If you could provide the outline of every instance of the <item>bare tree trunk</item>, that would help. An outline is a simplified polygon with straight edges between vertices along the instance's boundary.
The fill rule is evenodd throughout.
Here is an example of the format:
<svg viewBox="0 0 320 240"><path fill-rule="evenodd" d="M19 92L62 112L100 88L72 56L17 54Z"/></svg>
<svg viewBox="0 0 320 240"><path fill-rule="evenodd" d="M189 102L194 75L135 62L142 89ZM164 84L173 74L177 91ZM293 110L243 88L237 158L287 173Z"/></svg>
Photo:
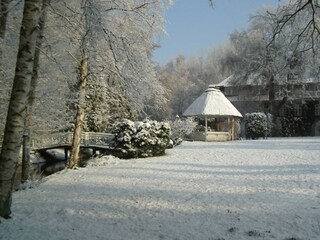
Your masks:
<svg viewBox="0 0 320 240"><path fill-rule="evenodd" d="M78 103L76 117L75 127L73 135L71 150L69 163L68 164L68 168L72 169L78 167L79 163L79 156L81 140L81 135L83 130L85 115L86 95L87 79L89 75L88 54L87 48L86 50L88 38L89 28L88 21L89 23L88 14L88 10L90 7L90 0L82 0L81 7L83 9L84 19L84 34L82 37L80 49L81 53L81 60L79 68L79 73L78 77L79 81L79 90Z"/></svg>
<svg viewBox="0 0 320 240"><path fill-rule="evenodd" d="M275 88L274 77L271 73L269 80L269 111L271 114L271 115L275 117L278 116L280 110L282 106L283 106L286 104L288 97L286 96L283 97L281 101L277 103L275 96L276 89Z"/></svg>
<svg viewBox="0 0 320 240"><path fill-rule="evenodd" d="M274 117L275 111L275 88L274 77L272 73L270 73L269 76L269 90L268 88L269 92L269 111Z"/></svg>
<svg viewBox="0 0 320 240"><path fill-rule="evenodd" d="M82 60L80 65L79 74L79 100L77 108L76 120L75 127L73 135L73 140L71 150L70 159L69 161L68 168L74 168L78 166L79 160L79 155L81 140L81 134L82 134L85 112L84 107L85 109L85 98L87 81L88 73L88 60L85 52L83 49L82 56Z"/></svg>
<svg viewBox="0 0 320 240"><path fill-rule="evenodd" d="M9 3L13 0L0 0L0 78L4 77L3 76L2 62L3 54L3 49L5 38L6 25L7 19L8 7Z"/></svg>
<svg viewBox="0 0 320 240"><path fill-rule="evenodd" d="M7 16L8 12L8 6L12 0L0 0L1 5L0 14L0 38L4 38L6 29Z"/></svg>
<svg viewBox="0 0 320 240"><path fill-rule="evenodd" d="M25 131L23 135L23 141L22 160L22 164L21 169L22 167L21 178L21 183L23 183L27 181L29 177L29 172L30 166L29 168L30 162L30 141L29 130L28 132L25 128ZM29 110L27 110L27 115L29 114Z"/></svg>
<svg viewBox="0 0 320 240"><path fill-rule="evenodd" d="M32 75L31 84L28 101L28 105L27 109L25 125L24 142L24 146L22 162L22 166L21 181L24 182L28 180L29 176L30 154L31 145L30 147L31 132L31 127L32 107L34 102L35 96L35 91L37 86L38 80L39 65L40 55L40 51L43 41L44 35L43 37L44 32L46 17L46 11L49 4L51 0L43 0L43 4L39 21L39 32L36 43L36 47L34 59L33 73Z"/></svg>
<svg viewBox="0 0 320 240"><path fill-rule="evenodd" d="M38 33L38 23L42 4L42 0L25 0L25 3L21 28L20 35L20 40L15 73L11 96L9 104L8 113L5 127L3 143L0 158L0 217L9 218L11 213L11 206L13 185L16 172L23 135L26 112L26 108L31 81L33 68L33 63L36 45L36 40Z"/></svg>

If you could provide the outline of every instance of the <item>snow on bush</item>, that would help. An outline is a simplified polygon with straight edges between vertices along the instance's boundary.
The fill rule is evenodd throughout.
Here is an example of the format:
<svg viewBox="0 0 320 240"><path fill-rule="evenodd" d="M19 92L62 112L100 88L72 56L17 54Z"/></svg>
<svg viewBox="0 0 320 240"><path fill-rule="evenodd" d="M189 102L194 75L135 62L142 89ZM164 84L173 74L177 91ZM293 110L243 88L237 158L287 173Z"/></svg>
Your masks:
<svg viewBox="0 0 320 240"><path fill-rule="evenodd" d="M113 164L115 165L119 163L120 159L114 156L110 155L108 155L104 156L96 157L90 160L86 166L103 166Z"/></svg>
<svg viewBox="0 0 320 240"><path fill-rule="evenodd" d="M166 149L170 146L170 141L171 129L169 123L165 122L160 122L148 120L134 122L129 120L125 120L115 123L112 127L111 132L116 135L111 145L111 146L118 150L122 152L124 158L145 157L156 156L164 154Z"/></svg>
<svg viewBox="0 0 320 240"><path fill-rule="evenodd" d="M194 119L190 118L186 118L185 120L177 119L174 121L170 121L169 123L171 127L172 134L171 135L171 140L172 140L174 145L179 145L183 141L184 137L192 133L196 127L197 125L197 123L192 120Z"/></svg>
<svg viewBox="0 0 320 240"><path fill-rule="evenodd" d="M268 129L268 121L267 116L265 113L257 112L255 113L247 113L244 118L245 122L245 130L246 138L257 139L260 137L266 137L271 129Z"/></svg>

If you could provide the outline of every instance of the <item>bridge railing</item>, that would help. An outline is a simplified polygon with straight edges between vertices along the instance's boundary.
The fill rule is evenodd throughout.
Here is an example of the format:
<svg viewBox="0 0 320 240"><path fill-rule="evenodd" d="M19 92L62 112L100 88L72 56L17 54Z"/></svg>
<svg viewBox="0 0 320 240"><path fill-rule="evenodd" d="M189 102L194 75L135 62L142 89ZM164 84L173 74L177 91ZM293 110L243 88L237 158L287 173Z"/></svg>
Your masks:
<svg viewBox="0 0 320 240"><path fill-rule="evenodd" d="M105 145L109 146L111 141L114 139L114 134L108 133L87 132L83 132L81 138L81 145L87 146L90 145Z"/></svg>
<svg viewBox="0 0 320 240"><path fill-rule="evenodd" d="M59 133L51 133L47 132L49 133L34 134L34 137L32 137L31 144L31 148L35 149L38 148L42 148L51 146L56 145L71 145L72 143L73 133L71 132ZM111 141L114 137L114 135L109 133L84 132L83 132L81 136L81 145L85 146L94 145L98 145L109 146Z"/></svg>
<svg viewBox="0 0 320 240"><path fill-rule="evenodd" d="M71 132L59 133L46 132L42 132L40 133L36 133L32 135L31 140L31 148L40 148L49 146L56 145L70 144L72 141L72 134Z"/></svg>

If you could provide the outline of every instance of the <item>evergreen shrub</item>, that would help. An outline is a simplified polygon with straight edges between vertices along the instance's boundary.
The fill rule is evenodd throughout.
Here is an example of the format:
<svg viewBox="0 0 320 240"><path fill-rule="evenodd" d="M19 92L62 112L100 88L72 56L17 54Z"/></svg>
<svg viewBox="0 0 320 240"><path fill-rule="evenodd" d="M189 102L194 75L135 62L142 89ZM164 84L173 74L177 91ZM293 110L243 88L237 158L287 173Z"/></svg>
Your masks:
<svg viewBox="0 0 320 240"><path fill-rule="evenodd" d="M257 139L260 137L266 137L271 130L272 129L268 128L268 122L267 115L264 113L260 112L257 112L253 113L247 113L244 118L245 124L245 132L246 138Z"/></svg>
<svg viewBox="0 0 320 240"><path fill-rule="evenodd" d="M139 121L134 122L129 120L125 120L115 123L112 127L111 132L116 135L111 145L115 150L120 150L124 158L128 158L147 157L163 155L168 147L172 144L170 138L171 133L171 129L169 123L165 122L161 122L149 120Z"/></svg>
<svg viewBox="0 0 320 240"><path fill-rule="evenodd" d="M303 135L302 133L307 131L305 129L305 125L303 122L302 117L295 117L292 111L290 113L280 119L281 121L281 132L282 136L287 137Z"/></svg>

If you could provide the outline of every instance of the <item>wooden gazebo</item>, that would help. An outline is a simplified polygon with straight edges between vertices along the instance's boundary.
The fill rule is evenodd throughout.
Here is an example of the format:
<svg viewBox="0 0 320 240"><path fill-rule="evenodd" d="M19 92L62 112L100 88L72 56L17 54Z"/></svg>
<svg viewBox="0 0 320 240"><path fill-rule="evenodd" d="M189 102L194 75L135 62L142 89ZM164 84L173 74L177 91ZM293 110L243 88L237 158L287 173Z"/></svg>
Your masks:
<svg viewBox="0 0 320 240"><path fill-rule="evenodd" d="M192 139L196 141L227 141L235 139L235 119L242 117L242 115L223 94L220 90L211 85L210 85L208 89L191 104L186 110L183 114L183 116L188 117L195 117L200 121L204 121L203 129L195 132L191 135Z"/></svg>

